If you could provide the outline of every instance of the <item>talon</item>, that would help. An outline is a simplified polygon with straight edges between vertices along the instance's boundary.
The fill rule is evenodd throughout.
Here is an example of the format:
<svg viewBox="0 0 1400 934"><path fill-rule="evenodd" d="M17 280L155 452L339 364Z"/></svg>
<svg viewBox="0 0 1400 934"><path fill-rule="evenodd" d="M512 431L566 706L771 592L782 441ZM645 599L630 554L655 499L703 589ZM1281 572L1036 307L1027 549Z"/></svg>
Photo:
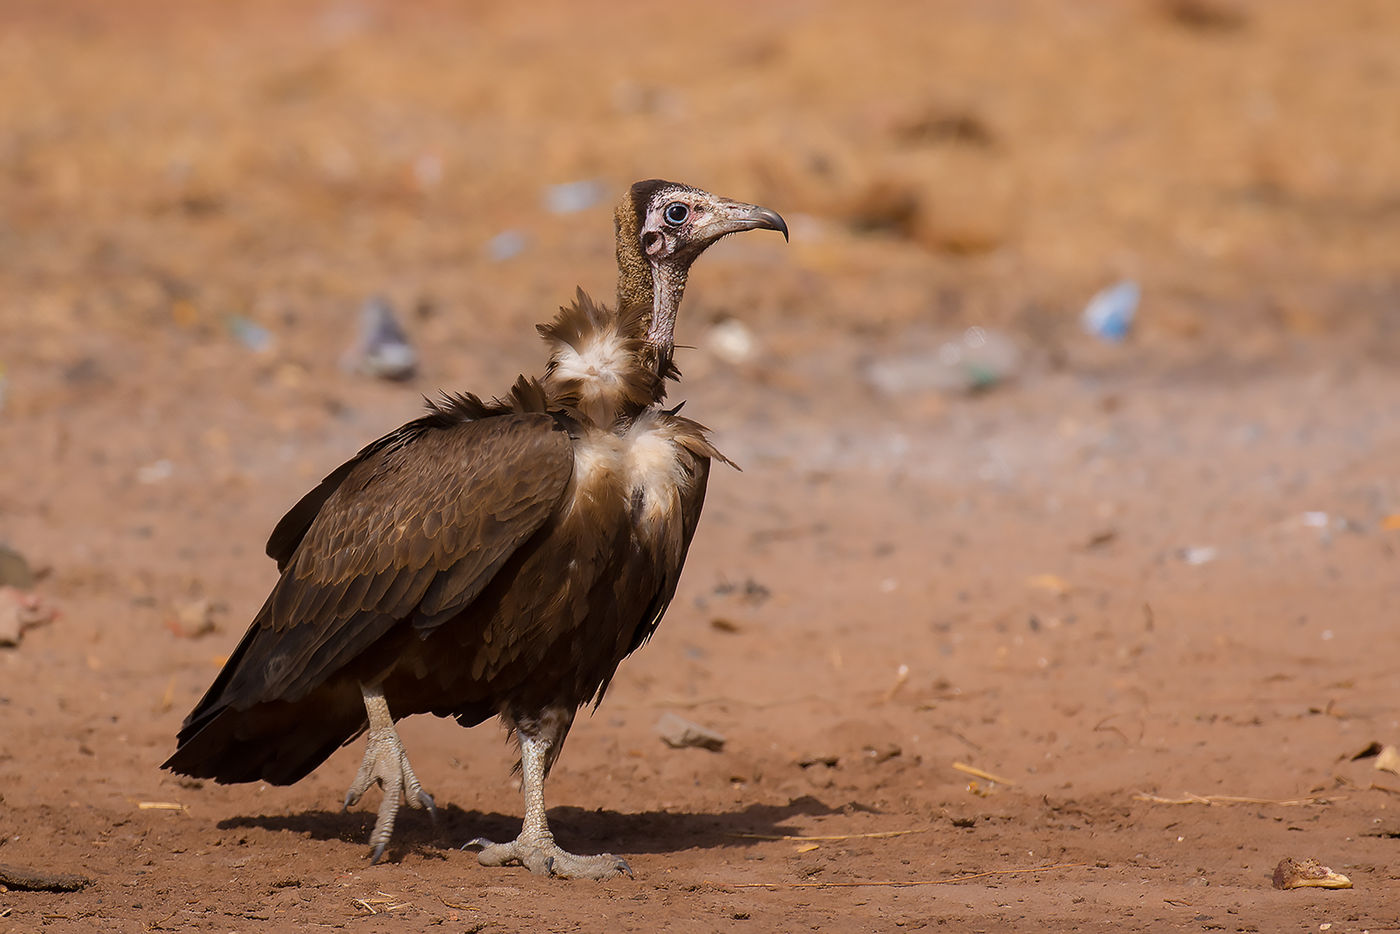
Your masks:
<svg viewBox="0 0 1400 934"><path fill-rule="evenodd" d="M369 838L372 865L380 861L392 836L399 808L403 802L416 809L428 809L436 819L436 809L432 797L422 789L395 730L387 704L380 689L362 687L369 722L364 757L360 767L345 796L343 812L356 804L370 787L377 785L382 791L382 798L373 830Z"/></svg>
<svg viewBox="0 0 1400 934"><path fill-rule="evenodd" d="M493 842L484 838L478 837L463 844L459 849L466 850L473 847L485 848L493 845Z"/></svg>
<svg viewBox="0 0 1400 934"><path fill-rule="evenodd" d="M545 861L544 865L547 875L551 877L555 877L555 857L551 856L548 856Z"/></svg>

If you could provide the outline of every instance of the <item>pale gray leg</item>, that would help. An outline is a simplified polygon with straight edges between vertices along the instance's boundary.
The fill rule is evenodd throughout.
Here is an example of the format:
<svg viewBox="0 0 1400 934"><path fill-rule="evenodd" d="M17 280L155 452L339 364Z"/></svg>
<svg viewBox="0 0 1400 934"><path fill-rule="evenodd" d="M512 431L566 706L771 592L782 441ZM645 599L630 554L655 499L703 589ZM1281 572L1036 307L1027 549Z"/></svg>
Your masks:
<svg viewBox="0 0 1400 934"><path fill-rule="evenodd" d="M404 800L414 809L427 809L435 820L436 814L433 800L421 787L395 729L393 720L381 687L361 684L361 688L369 722L365 754L358 772L346 794L344 805L346 809L355 804L371 785L379 784L384 794L369 842L372 849L372 865L380 859L391 837L400 804Z"/></svg>
<svg viewBox="0 0 1400 934"><path fill-rule="evenodd" d="M518 726L516 734L521 752L522 781L525 810L522 832L513 842L497 844L483 838L472 839L465 847L482 847L478 859L483 866L522 865L535 874L564 878L606 879L624 873L630 877L634 874L626 861L611 854L581 856L562 850L555 842L547 822L544 795L544 781L558 744L562 742L562 730L530 734ZM567 720L562 729L567 730Z"/></svg>

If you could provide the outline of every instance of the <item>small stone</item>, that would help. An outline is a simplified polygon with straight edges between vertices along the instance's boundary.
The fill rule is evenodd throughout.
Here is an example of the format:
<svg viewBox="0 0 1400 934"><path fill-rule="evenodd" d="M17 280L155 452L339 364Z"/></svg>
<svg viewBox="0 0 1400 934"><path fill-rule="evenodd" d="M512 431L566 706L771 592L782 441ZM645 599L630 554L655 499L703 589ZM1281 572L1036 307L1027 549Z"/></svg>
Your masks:
<svg viewBox="0 0 1400 934"><path fill-rule="evenodd" d="M891 742L865 745L861 751L866 757L876 764L881 764L901 755L902 751L901 747Z"/></svg>
<svg viewBox="0 0 1400 934"><path fill-rule="evenodd" d="M1218 549L1213 546L1191 546L1180 549L1179 555L1186 564L1193 566L1199 566L1209 563L1217 558L1219 553Z"/></svg>
<svg viewBox="0 0 1400 934"><path fill-rule="evenodd" d="M753 358L757 350L757 343L751 331L741 322L733 318L727 318L712 326L706 338L706 343L711 352L722 360L733 365L742 364Z"/></svg>
<svg viewBox="0 0 1400 934"><path fill-rule="evenodd" d="M796 761L798 765L805 769L817 765L821 765L830 768L836 767L839 762L839 756L834 754L826 753L811 753L800 756Z"/></svg>
<svg viewBox="0 0 1400 934"><path fill-rule="evenodd" d="M487 243L486 250L488 257L495 262L502 262L513 258L524 252L529 245L529 240L526 234L517 230L507 230L498 234Z"/></svg>
<svg viewBox="0 0 1400 934"><path fill-rule="evenodd" d="M0 586L0 647L13 647L18 645L25 630L52 621L58 614L37 595L8 586Z"/></svg>
<svg viewBox="0 0 1400 934"><path fill-rule="evenodd" d="M0 586L9 586L25 590L31 588L34 584L35 576L26 558L19 552L5 545L0 545Z"/></svg>
<svg viewBox="0 0 1400 934"><path fill-rule="evenodd" d="M666 744L673 748L701 748L719 752L725 744L725 737L716 731L669 712L662 715L655 726L656 730Z"/></svg>
<svg viewBox="0 0 1400 934"><path fill-rule="evenodd" d="M272 350L276 340L270 330L242 315L229 315L225 320L226 327L231 335L241 344L249 350L259 354Z"/></svg>
<svg viewBox="0 0 1400 934"><path fill-rule="evenodd" d="M350 368L366 375L392 381L400 381L412 378L417 372L418 354L411 344L390 303L384 297L376 296L369 299L361 309L360 331L356 345L351 349L348 357Z"/></svg>
<svg viewBox="0 0 1400 934"><path fill-rule="evenodd" d="M205 597L179 604L174 607L174 616L166 623L175 635L186 638L198 638L217 631L217 617L225 608L222 604L213 602Z"/></svg>

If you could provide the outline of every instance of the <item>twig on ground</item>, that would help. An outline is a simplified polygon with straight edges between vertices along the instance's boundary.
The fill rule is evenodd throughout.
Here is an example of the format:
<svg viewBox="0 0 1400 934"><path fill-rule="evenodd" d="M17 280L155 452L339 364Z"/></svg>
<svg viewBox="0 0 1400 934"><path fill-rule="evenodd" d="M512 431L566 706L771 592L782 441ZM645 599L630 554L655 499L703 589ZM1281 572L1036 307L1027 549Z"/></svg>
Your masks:
<svg viewBox="0 0 1400 934"><path fill-rule="evenodd" d="M906 664L901 664L898 667L894 681L890 688L882 695L878 703L883 704L890 702L909 680L910 674L910 667Z"/></svg>
<svg viewBox="0 0 1400 934"><path fill-rule="evenodd" d="M1035 873L1066 869L1088 867L1090 863L1058 864L1041 867L1018 869L993 870L940 879L904 881L868 881L778 882L742 883L709 883L716 885L734 888L814 888L871 886L890 887L904 887L949 884L1000 875Z"/></svg>
<svg viewBox="0 0 1400 934"><path fill-rule="evenodd" d="M957 771L992 782L1009 786L1013 786L1017 783L1013 780L1002 777L961 762L956 761L952 763L952 768Z"/></svg>
<svg viewBox="0 0 1400 934"><path fill-rule="evenodd" d="M352 903L371 914L376 914L382 911L391 912L412 906L410 902L398 901L395 897L378 890L373 898L352 898Z"/></svg>
<svg viewBox="0 0 1400 934"><path fill-rule="evenodd" d="M832 835L777 835L737 832L726 834L730 836L749 839L784 841L837 841L853 839L863 839L885 838L917 833L927 832L928 828L918 828L901 830Z"/></svg>
<svg viewBox="0 0 1400 934"><path fill-rule="evenodd" d="M1304 806L1314 804L1325 804L1342 799L1346 796L1309 796L1293 799L1273 799L1243 796L1225 795L1198 795L1188 792L1183 798L1169 798L1143 793L1133 794L1133 800L1159 804L1177 805L1192 804L1214 805L1231 804L1242 804L1288 806Z"/></svg>

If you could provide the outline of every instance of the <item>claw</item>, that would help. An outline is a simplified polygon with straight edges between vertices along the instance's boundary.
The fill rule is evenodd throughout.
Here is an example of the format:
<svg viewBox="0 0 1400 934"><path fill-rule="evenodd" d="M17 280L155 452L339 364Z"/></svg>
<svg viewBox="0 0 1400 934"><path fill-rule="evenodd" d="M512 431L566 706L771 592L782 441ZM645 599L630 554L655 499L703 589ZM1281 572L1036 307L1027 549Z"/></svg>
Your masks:
<svg viewBox="0 0 1400 934"><path fill-rule="evenodd" d="M580 856L563 850L549 837L539 838L522 836L501 845L480 837L468 841L461 849L481 848L477 861L484 866L522 865L534 874L555 878L604 880L622 874L635 879L631 868L626 861L611 854L601 854L594 856Z"/></svg>
<svg viewBox="0 0 1400 934"><path fill-rule="evenodd" d="M366 707L370 722L363 761L345 796L344 810L356 804L371 786L378 785L384 793L369 841L372 866L380 861L391 839L399 807L405 803L411 808L428 810L436 822L436 806L431 796L422 789L395 730L381 691L365 689Z"/></svg>

